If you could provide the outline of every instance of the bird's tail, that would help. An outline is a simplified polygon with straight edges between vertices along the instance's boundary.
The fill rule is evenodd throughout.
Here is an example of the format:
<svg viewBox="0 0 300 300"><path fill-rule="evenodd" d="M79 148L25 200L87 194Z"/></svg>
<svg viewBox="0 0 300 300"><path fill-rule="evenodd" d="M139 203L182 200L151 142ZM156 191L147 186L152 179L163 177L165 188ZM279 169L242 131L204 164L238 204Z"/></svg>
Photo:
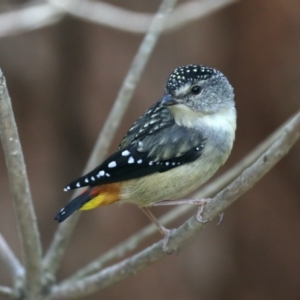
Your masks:
<svg viewBox="0 0 300 300"><path fill-rule="evenodd" d="M119 184L106 184L108 185L99 186L88 189L78 196L72 200L63 208L57 213L54 219L60 223L66 219L76 211L79 210L89 210L95 208L99 206L106 205L113 203L119 200L119 196L120 188Z"/></svg>
<svg viewBox="0 0 300 300"><path fill-rule="evenodd" d="M92 197L90 193L90 190L88 189L80 195L75 198L71 201L63 208L57 213L54 219L60 223L64 221L66 219L72 214L76 211L80 209L86 203L92 199Z"/></svg>

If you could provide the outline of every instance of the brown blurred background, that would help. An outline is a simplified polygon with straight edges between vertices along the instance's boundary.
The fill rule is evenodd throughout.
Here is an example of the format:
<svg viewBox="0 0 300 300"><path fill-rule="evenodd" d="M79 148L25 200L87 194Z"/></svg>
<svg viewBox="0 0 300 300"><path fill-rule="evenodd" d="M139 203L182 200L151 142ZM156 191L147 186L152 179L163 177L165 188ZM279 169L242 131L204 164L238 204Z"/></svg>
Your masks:
<svg viewBox="0 0 300 300"><path fill-rule="evenodd" d="M57 25L0 39L0 65L7 79L27 165L44 251L49 245L57 226L52 216L69 200L70 195L62 192L63 186L80 175L143 36L124 32L65 16ZM130 278L84 299L155 299L220 300L300 299L300 142L289 154L256 186L225 212L225 217L220 227L213 222L176 255L172 255ZM162 95L167 76L176 67L191 63L197 63L218 68L227 76L235 88L238 117L237 137L232 155L219 174L237 162L283 122L300 108L300 0L244 0L162 36L147 66L126 116L111 148L112 152L132 122ZM59 281L146 225L149 220L133 205L114 205L84 213L75 231L58 274ZM20 248L4 161L2 152L0 159L0 231L20 258ZM116 0L108 2L134 11L154 13L160 1ZM26 1L2 1L1 10L5 11ZM10 281L0 261L0 283L9 285ZM160 238L159 234L144 243L143 248ZM156 215L162 214L167 209L154 209ZM172 225L179 225L185 218Z"/></svg>

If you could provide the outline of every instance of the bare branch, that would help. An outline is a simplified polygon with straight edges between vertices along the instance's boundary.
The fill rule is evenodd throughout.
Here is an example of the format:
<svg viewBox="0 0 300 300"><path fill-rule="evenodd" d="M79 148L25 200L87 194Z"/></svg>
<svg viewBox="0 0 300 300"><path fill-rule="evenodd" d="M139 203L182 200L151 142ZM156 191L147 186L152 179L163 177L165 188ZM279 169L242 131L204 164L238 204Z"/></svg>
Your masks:
<svg viewBox="0 0 300 300"><path fill-rule="evenodd" d="M238 2L238 0L206 0L204 1L193 1L182 4L172 13L166 27L166 30L172 30L180 28L194 21L209 15L227 6Z"/></svg>
<svg viewBox="0 0 300 300"><path fill-rule="evenodd" d="M93 151L84 172L85 172L91 169L101 161L107 154L110 144L132 98L133 93L149 58L164 27L165 21L175 5L177 0L163 0L161 5L151 24L149 30L141 44L128 72L112 109L99 136ZM60 264L61 259L65 251L69 239L79 217L79 213L78 213L61 224L47 253L44 262L44 266L48 273L51 274L55 273Z"/></svg>
<svg viewBox="0 0 300 300"><path fill-rule="evenodd" d="M3 262L6 268L10 274L14 282L20 278L24 277L24 269L17 258L14 254L10 247L9 247L1 233L0 234L0 258Z"/></svg>
<svg viewBox="0 0 300 300"><path fill-rule="evenodd" d="M105 26L112 27L116 29L136 33L143 33L147 32L153 18L152 14L134 12L124 9L115 6L107 3L101 2L81 1L76 4L76 2L71 3L67 1L58 1L50 0L51 5L45 4L37 4L34 2L31 4L13 11L0 14L0 37L9 35L18 34L28 31L35 30L55 24L61 20L65 13L69 13L76 17ZM179 28L193 21L198 19L237 1L238 0L208 0L206 1L195 1L182 4L171 14L169 22L166 25L166 30L170 30Z"/></svg>
<svg viewBox="0 0 300 300"><path fill-rule="evenodd" d="M20 233L22 248L24 252L24 256L26 272L26 285L29 298L34 299L34 296L37 291L38 285L41 279L41 246L37 223L32 201L24 159L21 146L9 96L4 75L0 69L0 133L5 156L11 191L12 193L16 215L16 219L18 224L18 229Z"/></svg>
<svg viewBox="0 0 300 300"><path fill-rule="evenodd" d="M153 15L153 14L135 12L121 8L111 4L98 1L99 2L84 0L74 1L67 0L63 1L59 0L48 0L54 7L83 20L114 28L119 30L132 32L133 33L145 33L149 29ZM207 0L205 1L193 1L181 4L173 13L171 13L164 30L170 30L177 29L187 24L211 13L237 1L238 0Z"/></svg>
<svg viewBox="0 0 300 300"><path fill-rule="evenodd" d="M281 126L245 157L229 170L204 187L199 191L198 191L191 197L200 199L210 197L218 192L232 181L261 156L278 138L285 128L291 121L295 117L291 118ZM157 228L152 224L150 224L129 238L108 251L108 252L100 256L77 272L70 278L66 279L63 284L79 279L97 272L113 261L122 257L129 252L137 248L139 244L157 232ZM181 206L173 209L159 219L159 223L165 226L169 224L190 211L195 210L195 207L189 206Z"/></svg>
<svg viewBox="0 0 300 300"><path fill-rule="evenodd" d="M17 34L38 29L55 24L61 20L66 13L70 14L85 21L96 23L100 25L111 27L120 30L135 33L146 33L154 16L153 14L133 12L104 2L96 2L85 0L74 1L64 0L48 0L49 4L38 4L34 1L28 5L10 12L0 13L0 37ZM173 30L184 26L189 23L201 18L239 0L204 0L202 1L193 1L179 5L177 9L171 14L168 22L164 30Z"/></svg>
<svg viewBox="0 0 300 300"><path fill-rule="evenodd" d="M17 296L10 287L2 286L0 286L0 296L1 294L11 299L17 299Z"/></svg>
<svg viewBox="0 0 300 300"><path fill-rule="evenodd" d="M9 12L1 13L0 16L0 37L6 36L8 35L19 34L23 32L34 30L54 24L62 18L63 14L61 10L47 4L36 4L36 2L31 3L33 4L27 5L22 8Z"/></svg>
<svg viewBox="0 0 300 300"><path fill-rule="evenodd" d="M300 113L298 113L294 119L286 126L284 131L271 147L252 165L248 168L235 180L228 186L219 193L205 206L204 214L203 218L211 220L217 216L248 190L257 182L283 157L284 157L300 136ZM78 281L53 287L49 300L67 299L85 296L99 290L110 286L140 271L149 265L161 259L167 255L162 249L163 241L161 241L135 255L101 271L95 274ZM205 227L205 224L198 222L196 216L193 216L174 232L171 235L168 245L169 249L175 251L180 247L187 243L187 241Z"/></svg>

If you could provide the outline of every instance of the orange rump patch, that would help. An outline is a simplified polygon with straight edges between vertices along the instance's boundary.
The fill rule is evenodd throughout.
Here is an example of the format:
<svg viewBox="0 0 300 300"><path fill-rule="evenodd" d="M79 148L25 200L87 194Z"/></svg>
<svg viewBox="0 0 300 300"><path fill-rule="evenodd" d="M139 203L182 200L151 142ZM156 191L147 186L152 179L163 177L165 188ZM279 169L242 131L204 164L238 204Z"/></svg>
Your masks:
<svg viewBox="0 0 300 300"><path fill-rule="evenodd" d="M90 192L90 196L93 198L85 204L79 209L81 210L89 210L95 208L99 206L108 205L113 203L119 200L120 187L121 183L114 183L112 184L107 184L100 186L93 187L91 191Z"/></svg>

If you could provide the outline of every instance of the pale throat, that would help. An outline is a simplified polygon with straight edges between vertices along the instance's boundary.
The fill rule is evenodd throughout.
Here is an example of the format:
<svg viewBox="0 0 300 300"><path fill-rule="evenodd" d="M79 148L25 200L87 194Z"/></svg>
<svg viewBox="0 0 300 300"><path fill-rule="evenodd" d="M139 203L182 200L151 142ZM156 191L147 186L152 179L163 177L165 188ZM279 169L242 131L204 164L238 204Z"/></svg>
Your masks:
<svg viewBox="0 0 300 300"><path fill-rule="evenodd" d="M212 129L218 130L222 130L227 131L234 134L236 127L236 111L234 107L229 108L212 114L205 114L200 112L196 112L192 110L188 107L182 104L179 104L168 107L172 114L177 125L195 129L208 127Z"/></svg>

